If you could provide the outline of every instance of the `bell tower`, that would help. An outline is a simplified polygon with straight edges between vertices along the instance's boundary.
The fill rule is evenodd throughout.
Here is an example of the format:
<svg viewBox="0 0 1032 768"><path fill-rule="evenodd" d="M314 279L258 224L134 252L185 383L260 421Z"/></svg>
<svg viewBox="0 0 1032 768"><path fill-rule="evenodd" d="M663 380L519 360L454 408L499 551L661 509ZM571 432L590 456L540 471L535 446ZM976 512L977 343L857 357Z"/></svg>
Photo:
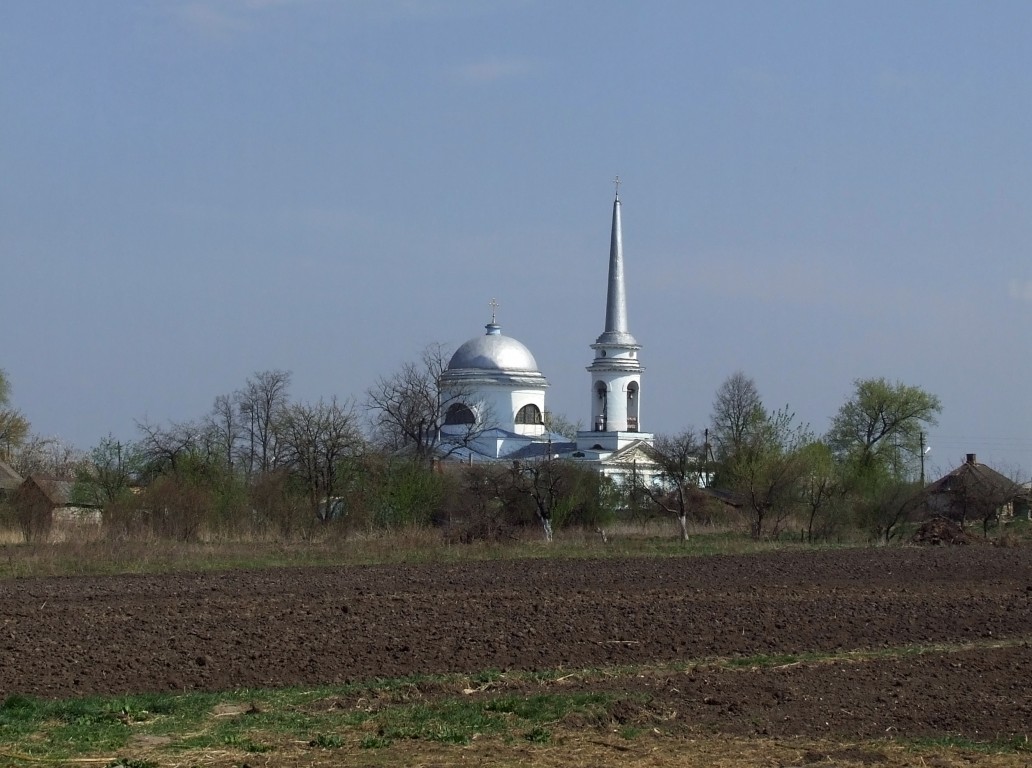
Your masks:
<svg viewBox="0 0 1032 768"><path fill-rule="evenodd" d="M616 191L613 207L605 323L604 331L591 346L594 351L594 359L587 369L591 378L591 419L588 429L578 433L578 450L590 449L614 451L638 440L651 441L653 435L641 432L640 407L642 366L639 357L641 346L628 329L622 238L621 203L619 196L619 176L615 179Z"/></svg>

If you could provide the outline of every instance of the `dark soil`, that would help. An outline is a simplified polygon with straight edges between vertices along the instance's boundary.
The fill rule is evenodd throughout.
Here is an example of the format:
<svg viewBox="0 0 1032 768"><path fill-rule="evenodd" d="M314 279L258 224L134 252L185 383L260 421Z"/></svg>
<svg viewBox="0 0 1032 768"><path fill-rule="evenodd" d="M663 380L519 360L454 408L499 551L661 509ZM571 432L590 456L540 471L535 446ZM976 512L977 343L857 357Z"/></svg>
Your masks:
<svg viewBox="0 0 1032 768"><path fill-rule="evenodd" d="M734 670L696 664L689 671L583 685L628 697L628 723L678 722L735 733L834 735L845 737L958 735L977 740L1021 738L1030 729L1032 664L1026 641L1032 638L1032 549L971 546L783 553L680 559L502 561L477 564L288 569L142 576L25 579L0 582L0 697L15 693L55 698L95 694L329 684L417 674L595 667L951 644L999 642L1005 647Z"/></svg>

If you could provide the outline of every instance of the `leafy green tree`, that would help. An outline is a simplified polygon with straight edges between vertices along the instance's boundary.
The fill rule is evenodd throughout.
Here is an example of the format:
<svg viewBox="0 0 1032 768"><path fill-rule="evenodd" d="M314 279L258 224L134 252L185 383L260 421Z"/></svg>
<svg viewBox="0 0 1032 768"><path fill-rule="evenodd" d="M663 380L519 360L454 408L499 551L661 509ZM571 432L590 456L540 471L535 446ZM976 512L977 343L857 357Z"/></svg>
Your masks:
<svg viewBox="0 0 1032 768"><path fill-rule="evenodd" d="M831 537L846 521L847 501L850 489L843 472L843 468L836 462L829 446L823 441L815 441L801 448L801 457L805 466L805 474L801 479L800 492L801 504L805 518L805 534L808 542Z"/></svg>
<svg viewBox="0 0 1032 768"><path fill-rule="evenodd" d="M604 541L608 540L605 530L614 520L622 498L621 488L609 478L594 470L569 461L557 462L559 472L563 474L565 479L563 487L564 495L559 504L553 521L556 525L566 527L576 526L599 533Z"/></svg>
<svg viewBox="0 0 1032 768"><path fill-rule="evenodd" d="M784 408L768 415L759 423L752 426L743 444L727 460L724 471L730 488L741 497L752 516L751 534L754 538L777 537L785 521L801 508L803 483L807 476L808 463L805 448L814 441L808 425L796 423L795 414Z"/></svg>
<svg viewBox="0 0 1032 768"><path fill-rule="evenodd" d="M857 523L860 528L866 530L873 539L888 543L900 536L905 528L904 524L918 512L922 502L920 484L887 476L869 480L861 495L856 498L854 503Z"/></svg>
<svg viewBox="0 0 1032 768"><path fill-rule="evenodd" d="M911 475L911 470L920 459L922 435L926 427L936 425L941 406L939 398L921 388L881 378L856 380L853 395L842 405L832 421L827 440L837 459L842 463L850 465L860 480L881 476L903 480Z"/></svg>
<svg viewBox="0 0 1032 768"><path fill-rule="evenodd" d="M76 503L100 508L104 508L112 503L124 500L130 495L133 485L137 482L142 463L141 457L135 445L131 443L123 443L109 435L88 452L86 459L78 465L72 497Z"/></svg>
<svg viewBox="0 0 1032 768"><path fill-rule="evenodd" d="M754 538L776 537L787 519L802 510L806 499L804 487L812 457L806 449L815 439L808 425L801 424L787 407L770 413L766 411L754 380L739 371L727 378L718 389L714 400L712 418L713 428L712 437L715 449L714 484L736 493L752 517L751 532Z"/></svg>
<svg viewBox="0 0 1032 768"><path fill-rule="evenodd" d="M0 457L6 461L11 461L15 453L25 440L29 432L30 425L27 419L18 411L10 407L10 384L5 372L0 368Z"/></svg>
<svg viewBox="0 0 1032 768"><path fill-rule="evenodd" d="M422 461L412 457L384 456L373 481L375 483L372 515L374 524L387 530L410 526L421 526L429 524L437 515L445 495L445 482L441 474Z"/></svg>

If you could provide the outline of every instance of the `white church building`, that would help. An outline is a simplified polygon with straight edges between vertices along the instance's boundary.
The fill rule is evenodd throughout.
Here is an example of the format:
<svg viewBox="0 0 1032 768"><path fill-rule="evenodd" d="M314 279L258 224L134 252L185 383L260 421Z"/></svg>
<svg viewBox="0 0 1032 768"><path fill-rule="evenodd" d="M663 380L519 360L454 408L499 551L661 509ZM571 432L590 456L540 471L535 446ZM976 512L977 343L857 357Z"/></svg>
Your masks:
<svg viewBox="0 0 1032 768"><path fill-rule="evenodd" d="M455 351L440 379L445 412L440 441L442 458L467 462L540 460L548 457L582 461L617 481L625 481L635 472L649 479L658 473L653 446L654 435L641 430L641 380L644 369L638 356L642 348L628 328L620 202L618 190L613 207L604 331L591 346L595 357L587 368L590 378L590 428L578 432L574 442L565 436L547 432L544 424L546 381L529 349L516 339L503 335L493 315L485 334L470 339Z"/></svg>

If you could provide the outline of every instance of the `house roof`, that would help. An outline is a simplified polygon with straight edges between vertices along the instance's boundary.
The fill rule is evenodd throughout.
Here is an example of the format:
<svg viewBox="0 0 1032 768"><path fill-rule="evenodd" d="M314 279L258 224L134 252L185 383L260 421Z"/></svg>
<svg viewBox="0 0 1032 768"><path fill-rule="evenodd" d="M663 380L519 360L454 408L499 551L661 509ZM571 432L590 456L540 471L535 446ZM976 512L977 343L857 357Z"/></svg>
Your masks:
<svg viewBox="0 0 1032 768"><path fill-rule="evenodd" d="M0 490L9 491L13 491L23 482L23 478L8 464L0 459Z"/></svg>
<svg viewBox="0 0 1032 768"><path fill-rule="evenodd" d="M712 499L731 507L740 508L745 506L745 500L741 494L731 490L706 486L702 487L690 486L684 489L691 502L696 502L708 499ZM665 506L670 506L675 503L677 490L673 489L662 496L661 503Z"/></svg>
<svg viewBox="0 0 1032 768"><path fill-rule="evenodd" d="M49 501L55 506L66 506L70 505L74 482L59 480L41 475L33 475L25 482L35 484L44 494Z"/></svg>
<svg viewBox="0 0 1032 768"><path fill-rule="evenodd" d="M924 493L929 495L952 494L975 488L982 488L998 494L1009 495L1016 498L1029 495L1023 486L988 466L977 461L976 454L968 454L966 461L940 478L925 487Z"/></svg>

